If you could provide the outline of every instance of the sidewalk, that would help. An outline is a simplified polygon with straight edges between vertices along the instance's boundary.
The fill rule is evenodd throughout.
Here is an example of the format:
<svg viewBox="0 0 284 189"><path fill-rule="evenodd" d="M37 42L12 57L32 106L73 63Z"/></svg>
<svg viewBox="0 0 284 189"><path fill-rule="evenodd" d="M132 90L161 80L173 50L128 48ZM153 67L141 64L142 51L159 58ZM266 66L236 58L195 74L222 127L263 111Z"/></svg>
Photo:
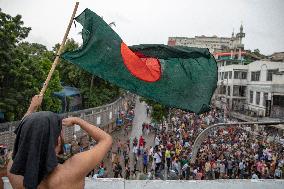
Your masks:
<svg viewBox="0 0 284 189"><path fill-rule="evenodd" d="M133 154L132 150L133 150L132 142L135 136L138 140L139 138L142 134L142 123L145 122L149 122L151 121L149 117L147 117L146 112L146 105L144 102L140 102L138 96L135 101L135 107L134 111L135 115L133 122L133 126L129 132L128 136L125 136L124 130L123 128L119 130L112 132L113 141L113 145L111 151L112 152L116 152L117 148L117 144L118 140L119 140L124 143L130 138L130 145L129 160L130 170L133 170ZM108 173L108 177L110 178L114 176L113 174L111 162L111 154L108 155L110 156L106 156L104 160L105 165L107 168ZM146 146L149 147L149 146L153 146L154 142L154 134L150 132L148 136L143 136L146 142ZM123 169L123 174L122 174L124 177L124 159L122 154L121 152L120 159L120 163ZM138 161L137 168L140 172L142 169L142 165L141 156Z"/></svg>
<svg viewBox="0 0 284 189"><path fill-rule="evenodd" d="M129 158L130 156L130 169L133 170L133 159L134 161L133 152L133 147L132 142L135 137L139 140L139 138L142 134L142 126L143 122L148 122L149 124L151 120L148 116L147 118L146 109L146 103L144 102L139 102L139 96L136 100L135 113L135 117L133 121L133 127L130 136L131 140L130 151ZM145 139L146 143L146 147L153 146L154 142L154 135L153 133L149 133L149 135L144 135L143 138ZM138 162L137 168L140 172L142 169L142 162L141 157L140 155Z"/></svg>

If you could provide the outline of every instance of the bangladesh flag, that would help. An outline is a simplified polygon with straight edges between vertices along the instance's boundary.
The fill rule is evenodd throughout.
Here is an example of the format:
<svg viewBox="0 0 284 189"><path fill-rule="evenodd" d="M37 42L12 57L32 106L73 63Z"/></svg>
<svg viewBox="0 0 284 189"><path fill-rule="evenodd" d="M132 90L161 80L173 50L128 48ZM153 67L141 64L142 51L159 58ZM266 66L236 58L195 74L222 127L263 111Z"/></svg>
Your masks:
<svg viewBox="0 0 284 189"><path fill-rule="evenodd" d="M83 43L82 47L74 51L65 53L61 55L62 58L109 82L139 95L153 100L165 105L191 111L197 113L201 113L209 110L209 104L217 83L217 69L216 62L214 58L207 49L184 47L174 47L158 44L137 45L128 47L123 41L103 19L89 9L85 9L76 19L83 27L82 35L83 39Z"/></svg>

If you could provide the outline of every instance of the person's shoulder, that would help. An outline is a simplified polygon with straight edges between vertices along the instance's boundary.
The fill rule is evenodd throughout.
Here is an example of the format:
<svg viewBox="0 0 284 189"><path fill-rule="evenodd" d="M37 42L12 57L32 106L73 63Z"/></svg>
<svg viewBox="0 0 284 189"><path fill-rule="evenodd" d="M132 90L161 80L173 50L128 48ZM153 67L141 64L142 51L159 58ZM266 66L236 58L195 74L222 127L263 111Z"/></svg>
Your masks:
<svg viewBox="0 0 284 189"><path fill-rule="evenodd" d="M72 175L68 174L69 171L67 170L69 169L68 166L64 165L67 163L68 165L68 160L63 164L59 164L52 172L47 178L46 181L49 184L47 185L58 186L63 185L72 182L74 179Z"/></svg>
<svg viewBox="0 0 284 189"><path fill-rule="evenodd" d="M48 185L48 188L69 188L72 186L74 186L74 188L82 188L84 184L84 179L80 178L76 178L76 175L74 174L70 174L71 172L72 166L69 160L68 160L63 164L61 164L56 167L53 171L45 180L45 185Z"/></svg>
<svg viewBox="0 0 284 189"><path fill-rule="evenodd" d="M62 165L58 165L52 173L43 181L41 183L39 188L41 189L41 188L45 189L46 188L63 188L61 189L70 188L83 188L84 186L84 180L80 179L75 179L74 175L70 174L69 175L69 171L65 169L66 168Z"/></svg>
<svg viewBox="0 0 284 189"><path fill-rule="evenodd" d="M45 185L52 185L54 186L59 185L63 182L67 180L61 178L65 178L65 172L63 168L61 166L63 165L57 165L57 166L48 176L45 180Z"/></svg>

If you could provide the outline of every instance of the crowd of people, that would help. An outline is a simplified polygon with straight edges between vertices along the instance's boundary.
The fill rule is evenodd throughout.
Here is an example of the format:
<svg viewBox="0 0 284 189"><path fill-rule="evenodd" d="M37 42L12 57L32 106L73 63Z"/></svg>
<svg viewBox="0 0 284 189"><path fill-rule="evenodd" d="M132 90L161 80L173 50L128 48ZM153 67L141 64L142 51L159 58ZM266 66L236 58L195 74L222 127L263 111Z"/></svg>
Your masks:
<svg viewBox="0 0 284 189"><path fill-rule="evenodd" d="M218 129L208 135L201 145L195 162L191 162L193 144L196 138L204 129L210 125L217 123L231 121L220 112L215 109L203 115L197 115L180 111L176 111L171 120L172 129L163 129L155 136L154 158L155 164L155 173L159 173L162 170L166 169L171 177L177 179L195 179L197 180L204 179L278 179L283 178L284 164L284 152L283 144L273 141L269 141L269 134L267 130L262 130L257 131L245 130L243 126L233 126L226 129Z"/></svg>
<svg viewBox="0 0 284 189"><path fill-rule="evenodd" d="M103 160L98 167L89 173L88 177L99 178L104 178L111 177L118 178L118 177L125 178L130 178L129 158L130 144L130 140L125 141L125 140L118 138L114 138L115 144L112 150L109 151L106 158L106 164ZM132 126L134 115L134 103L133 101L129 101L127 107L129 108L125 111L121 111L123 110L118 111L118 114L116 119L115 132L120 132L124 133L120 136L127 138L129 134L129 132L132 128ZM122 168L122 163L124 163L124 168ZM93 145L89 146L92 147ZM123 172L124 176L122 174Z"/></svg>
<svg viewBox="0 0 284 189"><path fill-rule="evenodd" d="M271 136L275 136L279 137L278 133L267 129L260 128L259 130L245 129L250 127L232 125L232 127L220 129L215 129L202 143L197 155L195 162L192 162L192 156L193 144L196 138L204 129L213 124L233 121L225 117L223 113L213 108L210 112L200 115L189 113L179 110L174 110L171 115L170 121L155 126L150 123L144 123L141 125L142 133L141 137L129 138L128 134L122 139L117 137L115 146L106 158L111 160L111 166L107 168L104 162L91 174L94 178L105 177L109 177L131 179L170 179L193 180L230 179L282 179L284 170L284 149L283 145L275 140L271 140Z"/></svg>

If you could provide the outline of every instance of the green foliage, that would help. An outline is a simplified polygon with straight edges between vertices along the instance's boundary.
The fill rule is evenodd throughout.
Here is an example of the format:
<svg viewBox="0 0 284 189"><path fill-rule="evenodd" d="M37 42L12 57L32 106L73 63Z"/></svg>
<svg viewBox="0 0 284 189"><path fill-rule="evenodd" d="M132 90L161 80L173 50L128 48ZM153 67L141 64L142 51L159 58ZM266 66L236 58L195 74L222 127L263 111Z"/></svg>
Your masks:
<svg viewBox="0 0 284 189"><path fill-rule="evenodd" d="M52 52L49 52L46 47L40 44L21 42L28 34L31 28L24 27L20 16L12 17L0 11L0 90L0 111L4 112L6 121L10 121L20 119L28 109L31 97L38 93L47 75L52 63L51 59L52 57ZM55 72L44 98L44 103L41 109L45 110L60 111L60 101L52 97L52 93L61 89L60 81L58 72Z"/></svg>
<svg viewBox="0 0 284 189"><path fill-rule="evenodd" d="M60 81L59 73L58 70L55 70L50 81L47 89L45 93L43 102L41 107L43 111L44 110L51 110L55 112L59 112L61 109L61 101L57 98L53 96L53 93L61 90L62 88ZM41 81L44 81L46 78L52 65L52 62L48 59L46 58L40 61L39 60L41 68L44 72L44 75L41 75Z"/></svg>
<svg viewBox="0 0 284 189"><path fill-rule="evenodd" d="M119 93L119 88L95 76L64 60L61 60L60 65L59 63L58 68L60 75L61 81L66 85L75 87L80 89L83 100L83 108L89 108L99 106L112 101L118 97ZM64 51L71 51L76 49L80 46L72 39L68 39L64 47ZM54 48L54 52L59 48L58 44Z"/></svg>
<svg viewBox="0 0 284 189"><path fill-rule="evenodd" d="M143 97L142 98L141 96L140 101L145 101L148 105L152 107L152 110L151 115L152 121L159 123L160 123L167 117L169 112L169 108L152 100L147 99Z"/></svg>
<svg viewBox="0 0 284 189"><path fill-rule="evenodd" d="M6 111L5 117L9 119L14 119L15 115L14 115L13 111L18 102L17 99L21 98L20 94L17 94L17 90L13 89L10 89L10 87L14 82L14 75L18 74L17 70L24 69L20 67L20 60L14 58L16 54L15 44L27 36L31 28L23 27L23 23L21 20L21 16L17 15L16 17L12 17L2 12L0 8L0 111ZM16 98L10 98L9 94L13 94Z"/></svg>
<svg viewBox="0 0 284 189"><path fill-rule="evenodd" d="M38 94L47 76L50 69L59 45L55 45L53 51L48 51L46 47L42 44L22 42L28 35L31 28L25 27L20 15L13 17L4 13L0 10L0 112L4 112L5 117L5 121L20 120L27 110L31 99L34 95ZM61 108L61 102L58 98L53 97L53 93L62 89L61 82L65 85L72 86L80 89L83 99L83 108L89 108L105 104L115 100L120 94L118 87L114 86L103 80L83 70L72 64L62 60L53 74L52 78L45 93L43 102L41 106L41 110L49 110L55 112L59 112ZM73 39L69 39L66 44L64 51L77 49L79 46Z"/></svg>
<svg viewBox="0 0 284 189"><path fill-rule="evenodd" d="M262 54L261 54L259 49L253 49L255 50L251 53L260 59L262 59L266 58L266 56Z"/></svg>

